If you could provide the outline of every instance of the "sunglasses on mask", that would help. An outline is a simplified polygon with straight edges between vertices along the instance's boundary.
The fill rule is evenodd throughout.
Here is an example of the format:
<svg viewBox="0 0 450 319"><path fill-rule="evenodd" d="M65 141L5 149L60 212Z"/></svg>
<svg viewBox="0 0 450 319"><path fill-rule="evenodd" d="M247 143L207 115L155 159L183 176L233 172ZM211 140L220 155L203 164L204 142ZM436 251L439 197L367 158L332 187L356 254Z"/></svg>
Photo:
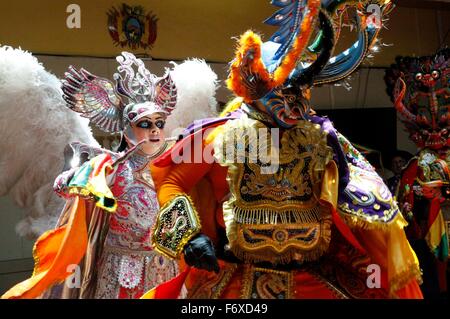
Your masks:
<svg viewBox="0 0 450 319"><path fill-rule="evenodd" d="M153 122L149 120L145 120L138 122L138 124L136 126L143 129L152 129L153 127L154 126L159 129L163 129L165 125L165 120L157 120L154 122Z"/></svg>

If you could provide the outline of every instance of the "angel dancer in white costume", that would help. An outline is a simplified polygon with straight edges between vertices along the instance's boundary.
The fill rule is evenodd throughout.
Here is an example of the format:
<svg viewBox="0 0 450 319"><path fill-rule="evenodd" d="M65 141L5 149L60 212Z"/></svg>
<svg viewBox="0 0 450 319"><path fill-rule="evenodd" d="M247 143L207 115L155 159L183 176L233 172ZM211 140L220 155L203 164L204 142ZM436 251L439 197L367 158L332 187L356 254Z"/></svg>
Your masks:
<svg viewBox="0 0 450 319"><path fill-rule="evenodd" d="M125 51L117 60L120 64L115 75L116 87L109 81L91 74L85 70L70 67L63 82L64 98L70 108L88 118L92 124L109 133L122 133L122 143L118 153L76 142L66 148L66 162L75 166L58 176L54 186L57 193L65 198L67 202L56 228L43 234L35 244L35 270L32 277L9 290L2 298L31 298L39 296L69 298L138 298L146 291L176 275L177 265L154 252L151 247L150 238L155 216L159 209L155 188L150 173L151 161L170 148L171 142L165 138L163 129L167 118L177 105L177 87L170 71L163 78L157 78L146 69L144 63ZM189 61L179 66L190 72L195 64L198 70L209 70L209 76L215 89L215 76L206 64L196 61ZM57 284L69 276L74 264L78 265L79 278L72 284ZM188 103L188 94L184 93L185 97L178 104ZM89 161L75 165L80 159Z"/></svg>
<svg viewBox="0 0 450 319"><path fill-rule="evenodd" d="M89 120L80 116L66 107L62 95L60 80L45 69L31 53L7 46L0 46L0 136L0 150L0 196L9 196L15 204L24 210L24 218L16 225L16 230L19 235L34 240L47 230L54 228L65 202L52 191L53 182L63 167L62 149L71 142L81 142L94 147L100 147L89 128ZM170 73L176 85L178 94L177 105L166 123L165 132L169 134L179 132L178 128L183 128L197 119L217 116L215 94L217 87L217 76L204 61L193 59L175 65ZM0 205L0 213L5 214L6 209Z"/></svg>

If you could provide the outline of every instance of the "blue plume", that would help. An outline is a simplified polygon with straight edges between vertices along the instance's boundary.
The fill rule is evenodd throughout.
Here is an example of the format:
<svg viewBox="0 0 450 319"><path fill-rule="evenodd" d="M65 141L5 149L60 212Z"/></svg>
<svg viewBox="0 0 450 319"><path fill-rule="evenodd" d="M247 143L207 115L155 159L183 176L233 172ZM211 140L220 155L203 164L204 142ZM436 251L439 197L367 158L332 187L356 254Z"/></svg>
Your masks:
<svg viewBox="0 0 450 319"><path fill-rule="evenodd" d="M263 22L272 26L278 26L279 28L270 39L270 41L281 44L272 60L276 60L284 55L286 51L292 43L300 27L305 14L307 0L272 0L270 4L281 8L270 17Z"/></svg>

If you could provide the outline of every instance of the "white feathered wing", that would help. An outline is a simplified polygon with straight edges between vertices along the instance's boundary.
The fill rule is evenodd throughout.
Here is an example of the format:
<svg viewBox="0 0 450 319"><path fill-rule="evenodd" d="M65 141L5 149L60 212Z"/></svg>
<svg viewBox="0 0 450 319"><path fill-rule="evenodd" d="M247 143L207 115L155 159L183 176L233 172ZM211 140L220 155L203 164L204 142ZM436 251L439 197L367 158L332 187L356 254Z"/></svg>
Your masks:
<svg viewBox="0 0 450 319"><path fill-rule="evenodd" d="M63 149L69 142L80 141L95 146L99 146L94 138L88 125L88 121L66 107L65 102L62 98L61 84L58 78L46 71L36 58L29 53L22 50L4 46L0 48L0 196L10 195L14 202L19 206L25 209L26 216L15 228L20 235L33 238L54 226L64 203L52 190L53 181L61 171L64 164Z"/></svg>

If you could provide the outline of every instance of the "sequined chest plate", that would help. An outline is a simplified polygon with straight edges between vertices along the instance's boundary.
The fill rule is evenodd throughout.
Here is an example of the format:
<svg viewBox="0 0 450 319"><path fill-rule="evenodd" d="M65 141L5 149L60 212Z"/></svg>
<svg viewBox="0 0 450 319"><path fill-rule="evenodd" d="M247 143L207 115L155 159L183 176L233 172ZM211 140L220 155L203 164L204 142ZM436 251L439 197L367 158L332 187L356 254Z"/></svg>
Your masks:
<svg viewBox="0 0 450 319"><path fill-rule="evenodd" d="M107 237L107 244L111 246L125 247L137 250L151 250L150 237L151 228L154 223L159 207L153 183L148 166L148 158L134 154L130 159L120 165L116 173L112 189L113 194L117 198L118 206L117 211L111 216L110 227Z"/></svg>
<svg viewBox="0 0 450 319"><path fill-rule="evenodd" d="M328 243L330 222L329 213L320 206L317 199L320 192L323 172L332 155L331 149L327 146L326 135L319 126L303 120L298 126L284 132L280 140L280 147L272 147L273 130L262 143L261 135L248 133L252 129L258 131L266 127L260 122L246 118L228 122L224 131L215 142L215 154L221 164L228 167L228 180L232 196L230 200L224 203L223 208L230 248L236 256L247 261L269 261L274 263L314 259L321 255ZM270 173L262 169L266 164L259 160L253 160L252 148L256 148L257 153L270 154L276 169ZM234 147L238 156L230 157L230 144ZM245 156L239 158L239 150L245 150Z"/></svg>

